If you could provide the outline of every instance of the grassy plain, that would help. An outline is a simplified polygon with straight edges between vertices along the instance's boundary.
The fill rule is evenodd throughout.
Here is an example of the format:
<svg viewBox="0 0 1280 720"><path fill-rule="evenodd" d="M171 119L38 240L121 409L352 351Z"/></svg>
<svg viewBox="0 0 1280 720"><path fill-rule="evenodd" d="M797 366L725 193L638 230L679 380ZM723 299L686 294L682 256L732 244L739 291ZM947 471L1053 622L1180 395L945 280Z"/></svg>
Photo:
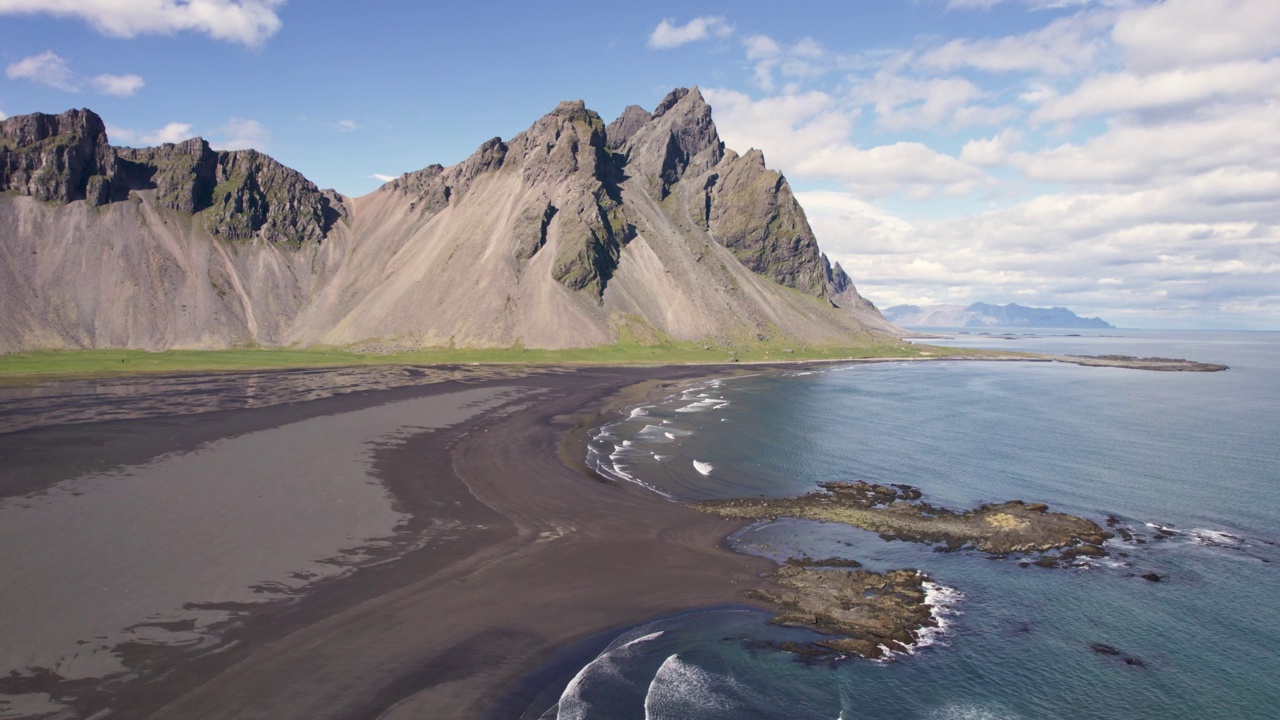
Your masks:
<svg viewBox="0 0 1280 720"><path fill-rule="evenodd" d="M762 343L733 347L711 346L693 342L678 342L655 344L622 343L606 346L559 350L512 348L438 348L388 354L359 353L340 348L255 348L228 350L175 350L160 352L133 350L89 350L24 352L0 356L0 383L9 384L35 379L52 379L58 377L99 377L162 373L197 373L372 365L444 365L467 364L570 365L643 365L720 364L728 362L786 362L816 360L935 357L965 353L957 349L881 341L854 347L809 347Z"/></svg>

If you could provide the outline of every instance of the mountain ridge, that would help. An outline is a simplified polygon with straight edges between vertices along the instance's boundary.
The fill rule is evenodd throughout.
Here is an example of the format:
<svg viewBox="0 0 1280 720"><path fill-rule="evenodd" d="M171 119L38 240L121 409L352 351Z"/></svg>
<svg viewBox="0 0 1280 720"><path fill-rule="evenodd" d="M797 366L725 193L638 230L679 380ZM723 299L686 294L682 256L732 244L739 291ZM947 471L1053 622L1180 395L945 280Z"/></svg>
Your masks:
<svg viewBox="0 0 1280 720"><path fill-rule="evenodd" d="M883 316L892 322L905 326L928 327L1013 327L1110 329L1115 327L1098 317L1084 318L1063 307L1043 308L1028 307L1010 303L1002 306L979 302L967 306L942 304L925 306L905 305L894 306L883 310Z"/></svg>
<svg viewBox="0 0 1280 720"><path fill-rule="evenodd" d="M144 149L110 147L101 119L88 110L10 118L0 124L0 275L7 290L0 292L0 351L59 347L213 348L243 345L350 345L379 340L407 348L448 346L577 348L616 342L621 334L725 344L773 341L835 346L897 337L898 332L861 296L840 267L828 263L785 179L755 149L741 156L723 146L702 95L695 88L670 92L651 113L632 105L608 126L581 101L565 101L508 141L493 137L456 166L428 165L354 200L317 187L299 173L256 151L213 151L201 138Z"/></svg>

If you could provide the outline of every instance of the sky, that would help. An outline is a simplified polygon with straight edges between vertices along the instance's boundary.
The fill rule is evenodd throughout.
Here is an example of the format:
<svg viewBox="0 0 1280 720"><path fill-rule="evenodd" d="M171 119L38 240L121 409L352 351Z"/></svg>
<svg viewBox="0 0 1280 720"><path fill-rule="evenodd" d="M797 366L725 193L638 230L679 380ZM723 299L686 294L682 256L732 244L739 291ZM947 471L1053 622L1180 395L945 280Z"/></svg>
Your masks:
<svg viewBox="0 0 1280 720"><path fill-rule="evenodd" d="M786 174L825 251L876 305L991 302L1064 307L1123 327L1280 329L1280 2L1273 0L873 0L829 2L449 3L399 0L0 0L0 116L88 107L104 117L113 144L143 146L202 136L218 149L259 148L323 186L357 197L405 171L461 161L491 136L511 138L564 99L583 99L608 122L632 103L651 109L673 87L700 86L729 149L761 148L770 166Z"/></svg>

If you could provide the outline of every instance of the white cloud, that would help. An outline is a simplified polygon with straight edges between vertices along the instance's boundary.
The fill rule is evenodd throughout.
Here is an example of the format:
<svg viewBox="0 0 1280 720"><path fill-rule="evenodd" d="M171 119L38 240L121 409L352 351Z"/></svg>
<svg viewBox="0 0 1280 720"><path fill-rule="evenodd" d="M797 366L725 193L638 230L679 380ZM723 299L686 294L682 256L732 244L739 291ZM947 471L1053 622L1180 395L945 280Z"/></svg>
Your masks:
<svg viewBox="0 0 1280 720"><path fill-rule="evenodd" d="M1280 104L1268 103L1254 106L1236 106L1177 118L1153 125L1136 122L1113 122L1106 132L1084 142L1013 155L1009 162L1032 179L1077 184L1124 185L1147 185L1200 175L1224 168L1280 169Z"/></svg>
<svg viewBox="0 0 1280 720"><path fill-rule="evenodd" d="M6 75L12 79L25 79L68 92L80 92L86 85L95 92L125 97L134 95L145 83L141 77L133 74L125 75L101 74L91 78L84 78L72 70L68 61L52 51L46 51L40 54L26 57L7 66Z"/></svg>
<svg viewBox="0 0 1280 720"><path fill-rule="evenodd" d="M0 121L4 120L8 118L7 114L2 110L0 110Z"/></svg>
<svg viewBox="0 0 1280 720"><path fill-rule="evenodd" d="M262 124L255 120L238 118L233 118L224 125L213 132L214 138L210 140L210 146L218 150L230 150L253 149L265 151L269 145L270 139L270 134Z"/></svg>
<svg viewBox="0 0 1280 720"><path fill-rule="evenodd" d="M993 167L1003 165L1009 161L1011 146L1021 139L1021 133L1014 129L1008 128L990 138L969 140L963 147L959 157L963 162L982 167Z"/></svg>
<svg viewBox="0 0 1280 720"><path fill-rule="evenodd" d="M146 84L140 76L132 74L126 75L119 75L101 74L90 79L89 84L94 90L100 93L126 97L132 96Z"/></svg>
<svg viewBox="0 0 1280 720"><path fill-rule="evenodd" d="M356 121L349 119L338 120L335 126L338 130L346 132L353 131L360 128L360 126Z"/></svg>
<svg viewBox="0 0 1280 720"><path fill-rule="evenodd" d="M1280 4L1273 0L1166 0L1127 12L1116 22L1111 38L1125 50L1131 68L1141 71L1151 71L1197 64L1227 62L1266 56L1280 50Z"/></svg>
<svg viewBox="0 0 1280 720"><path fill-rule="evenodd" d="M912 197L924 197L935 194L963 194L984 181L984 174L976 168L918 142L901 142L867 148L858 148L850 140L856 111L842 110L831 96L821 92L777 96L755 101L745 94L730 90L710 89L704 92L714 109L718 128L727 145L740 151L753 147L762 149L773 166L796 178L836 180L867 196L908 195Z"/></svg>
<svg viewBox="0 0 1280 720"><path fill-rule="evenodd" d="M11 79L25 79L69 92L76 92L79 88L79 82L66 60L50 50L40 54L26 57L7 66L6 75Z"/></svg>
<svg viewBox="0 0 1280 720"><path fill-rule="evenodd" d="M762 90L773 91L776 85L774 74L779 71L784 77L795 79L815 78L821 76L838 64L838 60L816 40L806 37L788 46L781 45L771 37L764 35L755 35L744 39L743 44L748 59L755 63L754 81Z"/></svg>
<svg viewBox="0 0 1280 720"><path fill-rule="evenodd" d="M1129 72L1099 74L1087 80L1072 92L1063 96L1049 98L1032 114L1032 119L1039 122L1061 121L1094 115L1190 106L1213 101L1229 100L1234 102L1272 98L1280 96L1280 59L1264 62L1236 62L1200 68L1179 68L1146 75L1139 75Z"/></svg>
<svg viewBox="0 0 1280 720"><path fill-rule="evenodd" d="M911 222L843 193L799 193L800 199L824 249L850 273L862 292L879 305L1018 301L1030 305L1065 305L1085 315L1099 315L1123 325L1128 318L1146 318L1148 322L1185 324L1190 317L1240 316L1242 324L1280 321L1280 236L1279 219L1244 221L1219 211L1223 192L1212 198L1213 187L1230 180L1217 176L1160 190L1113 194L1083 193L1044 196L1007 208L954 219ZM1273 193L1280 191L1279 175L1269 181ZM1243 187L1256 187L1257 178L1240 180Z"/></svg>
<svg viewBox="0 0 1280 720"><path fill-rule="evenodd" d="M191 134L192 127L189 123L172 122L167 124L158 130L144 136L144 140L147 144L156 145L170 143L179 143L194 136Z"/></svg>
<svg viewBox="0 0 1280 720"><path fill-rule="evenodd" d="M991 72L1017 72L1036 71L1057 75L1066 74L1090 67L1096 60L1105 44L1098 32L1108 26L1109 14L1086 13L1053 21L1044 28L1021 35L976 40L956 39L922 53L915 61L918 66L932 70L949 71L970 68Z"/></svg>
<svg viewBox="0 0 1280 720"><path fill-rule="evenodd" d="M154 146L169 143L177 143L194 137L191 123L171 122L157 130L148 132L116 127L108 125L107 130L108 136L113 143L119 143L131 146Z"/></svg>
<svg viewBox="0 0 1280 720"><path fill-rule="evenodd" d="M756 34L742 40L748 76L764 98L725 88L706 91L723 138L735 150L757 147L799 187L827 187L797 194L824 248L877 304L989 301L1066 306L1085 314L1168 327L1214 323L1229 315L1239 327L1280 326L1280 45L1280 2L1272 0L1003 0L1027 10L1058 8L1030 32L937 38L918 36L907 46L840 48ZM951 0L950 8L990 9L1002 0ZM954 155L930 146L938 133L956 136Z"/></svg>
<svg viewBox="0 0 1280 720"><path fill-rule="evenodd" d="M253 46L259 45L278 31L282 23L275 10L284 4L284 0L0 0L0 14L48 14L58 17L77 18L87 22L98 31L108 35L129 38L145 34L167 34L184 31L204 33L215 39L241 43Z"/></svg>
<svg viewBox="0 0 1280 720"><path fill-rule="evenodd" d="M733 28L723 16L703 16L694 18L684 25L675 25L671 19L663 19L652 32L648 39L648 47L655 49L668 49L711 38L723 38L732 34Z"/></svg>
<svg viewBox="0 0 1280 720"><path fill-rule="evenodd" d="M371 177L380 181L384 183L397 179L398 176L381 174L377 173L373 173Z"/></svg>
<svg viewBox="0 0 1280 720"><path fill-rule="evenodd" d="M858 82L853 86L852 96L856 103L873 105L877 115L877 124L882 128L897 131L913 128L929 129L947 126L954 128L977 125L999 124L1021 114L1020 110L1007 106L993 107L974 104L989 94L970 80L960 77L920 78L900 75L882 70L870 79Z"/></svg>

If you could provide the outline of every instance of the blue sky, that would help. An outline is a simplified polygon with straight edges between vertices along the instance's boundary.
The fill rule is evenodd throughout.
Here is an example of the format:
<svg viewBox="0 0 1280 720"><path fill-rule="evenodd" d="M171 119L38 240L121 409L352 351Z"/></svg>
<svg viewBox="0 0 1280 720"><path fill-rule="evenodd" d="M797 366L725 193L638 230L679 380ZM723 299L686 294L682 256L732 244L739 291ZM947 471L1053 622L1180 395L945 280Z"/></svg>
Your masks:
<svg viewBox="0 0 1280 720"><path fill-rule="evenodd" d="M701 86L727 145L740 151L757 146L792 182L826 251L847 268L861 290L877 304L989 301L1064 306L1133 327L1280 327L1280 3L1270 0L921 0L913 2L581 3L575 6L516 3L331 2L324 0L0 0L0 115L90 107L105 118L114 144L148 145L200 134L218 148L258 147L324 185L353 196L370 192L388 175L461 160L490 136L510 138L564 99L582 98L608 121L630 103L651 107L673 86Z"/></svg>

